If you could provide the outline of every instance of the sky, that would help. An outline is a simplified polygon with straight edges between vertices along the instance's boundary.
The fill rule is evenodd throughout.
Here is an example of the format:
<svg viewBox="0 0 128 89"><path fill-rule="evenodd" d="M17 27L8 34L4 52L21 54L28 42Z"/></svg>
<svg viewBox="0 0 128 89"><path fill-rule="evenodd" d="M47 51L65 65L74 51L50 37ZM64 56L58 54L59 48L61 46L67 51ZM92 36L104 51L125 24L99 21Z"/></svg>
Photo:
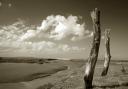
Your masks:
<svg viewBox="0 0 128 89"><path fill-rule="evenodd" d="M111 54L113 58L128 58L128 49L127 44L128 46L128 39L127 41L128 35L128 16L128 7L127 5L128 1L126 0L0 0L0 56L24 56L56 58L86 58L88 57L90 52L93 33L92 22L90 15L90 13L94 8L98 8L101 12L101 24L102 36L103 38L105 28L106 29L111 29ZM104 57L104 53L105 49L104 44L104 39L101 40L100 52L99 57Z"/></svg>

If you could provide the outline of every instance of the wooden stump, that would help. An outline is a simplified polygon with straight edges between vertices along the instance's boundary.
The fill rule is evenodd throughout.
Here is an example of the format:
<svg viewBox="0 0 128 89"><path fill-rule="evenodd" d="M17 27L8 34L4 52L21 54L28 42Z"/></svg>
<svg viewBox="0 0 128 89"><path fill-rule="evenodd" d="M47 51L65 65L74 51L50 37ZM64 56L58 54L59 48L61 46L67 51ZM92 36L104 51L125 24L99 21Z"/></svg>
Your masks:
<svg viewBox="0 0 128 89"><path fill-rule="evenodd" d="M86 66L84 79L85 85L85 89L91 89L92 88L92 84L94 71L98 56L100 43L101 36L100 21L100 11L96 8L94 8L96 9L91 12L91 16L93 23L93 28L94 30L93 35L93 39L92 46L89 58L87 63Z"/></svg>

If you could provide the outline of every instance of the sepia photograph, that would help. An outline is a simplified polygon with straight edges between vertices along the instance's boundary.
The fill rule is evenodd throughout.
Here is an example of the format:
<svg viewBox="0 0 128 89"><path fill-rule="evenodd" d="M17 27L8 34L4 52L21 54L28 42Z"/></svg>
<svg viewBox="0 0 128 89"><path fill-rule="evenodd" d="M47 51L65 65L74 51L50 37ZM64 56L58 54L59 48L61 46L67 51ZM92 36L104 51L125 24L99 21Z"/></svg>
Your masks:
<svg viewBox="0 0 128 89"><path fill-rule="evenodd" d="M0 0L0 89L128 89L128 0Z"/></svg>

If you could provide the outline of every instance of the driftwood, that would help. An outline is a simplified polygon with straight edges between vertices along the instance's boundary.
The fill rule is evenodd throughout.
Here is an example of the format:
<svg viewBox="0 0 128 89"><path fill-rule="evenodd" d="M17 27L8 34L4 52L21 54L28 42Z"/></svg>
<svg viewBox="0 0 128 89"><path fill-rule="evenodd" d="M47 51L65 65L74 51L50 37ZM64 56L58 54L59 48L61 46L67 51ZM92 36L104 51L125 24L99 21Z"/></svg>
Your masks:
<svg viewBox="0 0 128 89"><path fill-rule="evenodd" d="M106 76L108 71L109 65L111 59L110 48L110 29L106 29L105 32L105 47L106 45L105 51L105 55L104 62L104 66L101 76Z"/></svg>
<svg viewBox="0 0 128 89"><path fill-rule="evenodd" d="M100 23L100 11L96 8L95 10L91 12L91 16L93 23L93 28L94 30L93 35L93 39L92 46L89 58L87 63L86 66L84 78L85 85L85 89L91 89L92 88L92 84L94 71L98 56L100 43L101 34Z"/></svg>

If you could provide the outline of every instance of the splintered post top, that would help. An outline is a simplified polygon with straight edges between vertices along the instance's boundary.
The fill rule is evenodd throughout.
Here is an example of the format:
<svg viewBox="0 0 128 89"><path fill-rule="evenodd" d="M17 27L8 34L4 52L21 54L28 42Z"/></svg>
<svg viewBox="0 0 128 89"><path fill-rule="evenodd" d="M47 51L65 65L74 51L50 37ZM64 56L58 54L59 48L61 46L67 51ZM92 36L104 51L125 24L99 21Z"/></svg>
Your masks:
<svg viewBox="0 0 128 89"><path fill-rule="evenodd" d="M91 13L91 17L93 22L95 22L100 23L96 21L100 21L100 12L96 7Z"/></svg>

